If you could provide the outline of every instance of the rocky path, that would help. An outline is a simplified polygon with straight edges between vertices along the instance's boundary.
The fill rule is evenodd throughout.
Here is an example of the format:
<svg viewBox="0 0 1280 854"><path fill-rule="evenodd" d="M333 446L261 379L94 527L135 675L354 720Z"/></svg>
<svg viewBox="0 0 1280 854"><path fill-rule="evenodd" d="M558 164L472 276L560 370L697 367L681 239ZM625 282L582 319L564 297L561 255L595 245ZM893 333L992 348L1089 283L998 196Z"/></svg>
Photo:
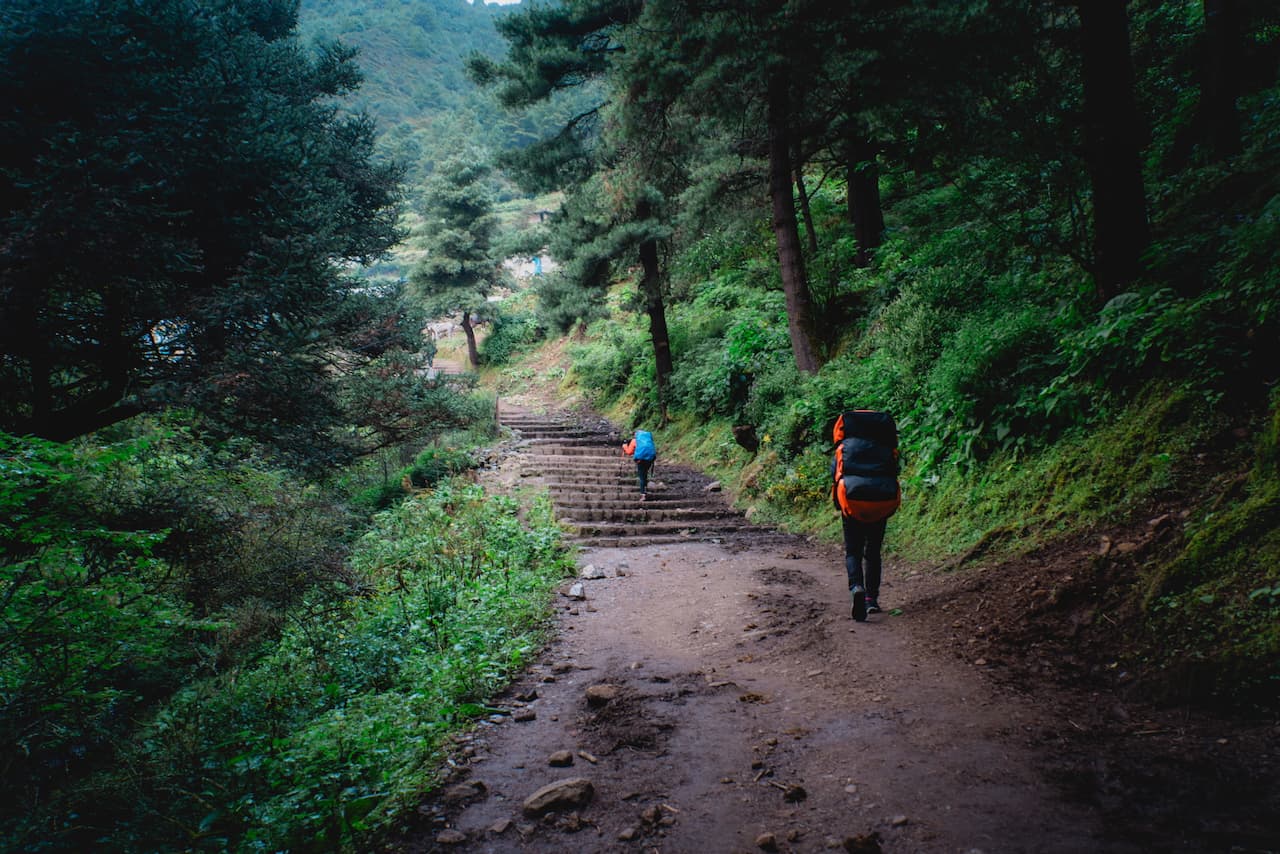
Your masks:
<svg viewBox="0 0 1280 854"><path fill-rule="evenodd" d="M447 784L418 811L422 826L398 850L480 852L868 852L1115 852L1208 850L1168 833L1133 828L1142 805L1118 805L1130 827L1117 831L1115 799L1126 794L1117 784L1110 803L1065 784L1062 752L1073 752L1070 768L1083 779L1107 767L1105 743L1080 750L1092 717L1054 695L1017 690L986 679L981 664L939 649L939 625L982 628L967 599L949 613L935 576L889 564L882 599L889 611L858 625L850 620L840 555L829 547L748 525L730 510L703 477L660 463L655 501L638 504L632 466L616 450L622 438L604 421L507 409L501 420L519 434L518 451L502 465L508 476L543 482L551 491L557 511L579 538L581 578L565 585L558 603L556 639L498 705L501 710L455 741Z"/></svg>

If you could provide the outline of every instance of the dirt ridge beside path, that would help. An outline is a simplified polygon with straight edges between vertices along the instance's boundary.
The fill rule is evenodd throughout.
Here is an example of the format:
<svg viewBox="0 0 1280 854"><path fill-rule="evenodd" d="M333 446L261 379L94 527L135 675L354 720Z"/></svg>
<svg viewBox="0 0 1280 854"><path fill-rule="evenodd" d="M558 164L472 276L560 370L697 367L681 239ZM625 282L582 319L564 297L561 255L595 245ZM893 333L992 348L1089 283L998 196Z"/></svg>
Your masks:
<svg viewBox="0 0 1280 854"><path fill-rule="evenodd" d="M420 828L392 848L412 852L752 852L756 851L1017 852L1268 851L1277 839L1266 817L1275 800L1274 779L1274 729L1239 730L1221 745L1207 723L1184 716L1173 720L1103 693L989 678L985 660L972 657L963 633L981 620L969 607L978 594L958 581L888 561L882 599L888 611L857 625L850 620L840 554L830 546L745 524L729 535L628 546L587 546L581 549L579 590L567 583L557 603L555 640L496 704L501 710L455 741L448 782L419 809ZM585 779L591 796L543 814L525 810L526 798L550 783ZM1230 769L1250 752L1261 757L1240 780L1255 794L1228 798ZM517 478L527 447L507 457L497 480ZM947 590L962 589L964 610L952 610ZM1189 772L1179 792L1159 789Z"/></svg>

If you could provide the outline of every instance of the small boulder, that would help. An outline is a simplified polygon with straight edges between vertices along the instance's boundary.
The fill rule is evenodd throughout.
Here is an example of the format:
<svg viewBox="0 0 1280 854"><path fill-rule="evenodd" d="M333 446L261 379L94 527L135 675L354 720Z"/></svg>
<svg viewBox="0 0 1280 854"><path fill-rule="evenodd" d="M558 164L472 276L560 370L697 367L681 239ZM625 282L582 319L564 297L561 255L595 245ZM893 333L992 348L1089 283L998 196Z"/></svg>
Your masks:
<svg viewBox="0 0 1280 854"><path fill-rule="evenodd" d="M618 697L621 692L620 686L608 684L599 684L588 687L585 692L588 705L595 708L603 707Z"/></svg>
<svg viewBox="0 0 1280 854"><path fill-rule="evenodd" d="M467 840L466 835L458 830L450 829L446 829L437 834L436 839L437 844L450 846L464 844Z"/></svg>
<svg viewBox="0 0 1280 854"><path fill-rule="evenodd" d="M552 767L567 767L572 765L574 761L574 756L572 752L568 750L559 750L552 753L548 758L548 764Z"/></svg>
<svg viewBox="0 0 1280 854"><path fill-rule="evenodd" d="M525 816L535 818L554 811L576 809L586 806L594 796L594 785L587 779L578 777L552 782L542 787L526 798L521 806Z"/></svg>
<svg viewBox="0 0 1280 854"><path fill-rule="evenodd" d="M778 845L776 835L771 832L765 832L757 836L755 842L758 847L763 850L769 852L774 852L778 850Z"/></svg>
<svg viewBox="0 0 1280 854"><path fill-rule="evenodd" d="M580 578L588 580L593 580L606 578L606 572L603 568L597 567L593 564L587 564L580 572Z"/></svg>

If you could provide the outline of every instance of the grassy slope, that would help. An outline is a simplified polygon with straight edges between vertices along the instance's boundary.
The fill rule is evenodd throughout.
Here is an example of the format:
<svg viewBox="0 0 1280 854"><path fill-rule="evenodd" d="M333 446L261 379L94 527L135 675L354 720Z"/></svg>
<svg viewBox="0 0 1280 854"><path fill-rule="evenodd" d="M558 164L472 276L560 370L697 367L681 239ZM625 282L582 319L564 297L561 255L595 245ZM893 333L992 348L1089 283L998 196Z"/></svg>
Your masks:
<svg viewBox="0 0 1280 854"><path fill-rule="evenodd" d="M1244 713L1276 707L1280 688L1280 477L1278 445L1280 410L1273 406L1265 421L1232 420L1187 393L1154 384L1117 418L1092 430L1073 432L1037 454L1018 459L1001 454L967 471L953 470L931 487L914 481L907 461L904 508L894 521L888 546L898 558L941 571L981 572L1007 578L1053 561L1076 590L1059 591L1064 625L1104 599L1109 617L1092 628L1093 639L1069 650L1109 658L1093 667L1135 674L1144 694L1176 701L1194 700ZM721 479L729 495L753 518L835 542L840 530L824 494L826 461L809 455L785 465L767 444L754 456L734 444L726 419L700 420L685 414L658 432L664 456L700 467ZM555 381L562 373L548 370L548 346L495 374L508 384ZM636 406L624 398L606 408L605 414L624 427ZM1053 614L1027 612L1019 616L1053 625ZM577 396L572 369L566 370L562 388ZM549 346L564 359L564 341Z"/></svg>

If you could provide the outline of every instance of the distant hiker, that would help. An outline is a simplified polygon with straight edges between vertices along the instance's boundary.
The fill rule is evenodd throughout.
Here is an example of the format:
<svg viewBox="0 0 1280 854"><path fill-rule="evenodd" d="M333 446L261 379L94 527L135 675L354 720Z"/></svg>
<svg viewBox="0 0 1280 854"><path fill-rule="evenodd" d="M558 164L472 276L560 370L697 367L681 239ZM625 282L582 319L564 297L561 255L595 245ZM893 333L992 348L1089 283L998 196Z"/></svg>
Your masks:
<svg viewBox="0 0 1280 854"><path fill-rule="evenodd" d="M867 614L881 611L878 599L882 570L881 552L888 519L900 506L901 495L897 477L899 471L896 424L889 413L865 410L844 411L837 419L833 429L835 447L832 468L832 500L842 519L846 565L854 621L865 621Z"/></svg>
<svg viewBox="0 0 1280 854"><path fill-rule="evenodd" d="M623 453L628 456L632 456L635 461L640 490L640 500L644 502L647 498L647 489L650 472L656 458L656 446L652 435L649 431L637 430L629 441L623 445Z"/></svg>

